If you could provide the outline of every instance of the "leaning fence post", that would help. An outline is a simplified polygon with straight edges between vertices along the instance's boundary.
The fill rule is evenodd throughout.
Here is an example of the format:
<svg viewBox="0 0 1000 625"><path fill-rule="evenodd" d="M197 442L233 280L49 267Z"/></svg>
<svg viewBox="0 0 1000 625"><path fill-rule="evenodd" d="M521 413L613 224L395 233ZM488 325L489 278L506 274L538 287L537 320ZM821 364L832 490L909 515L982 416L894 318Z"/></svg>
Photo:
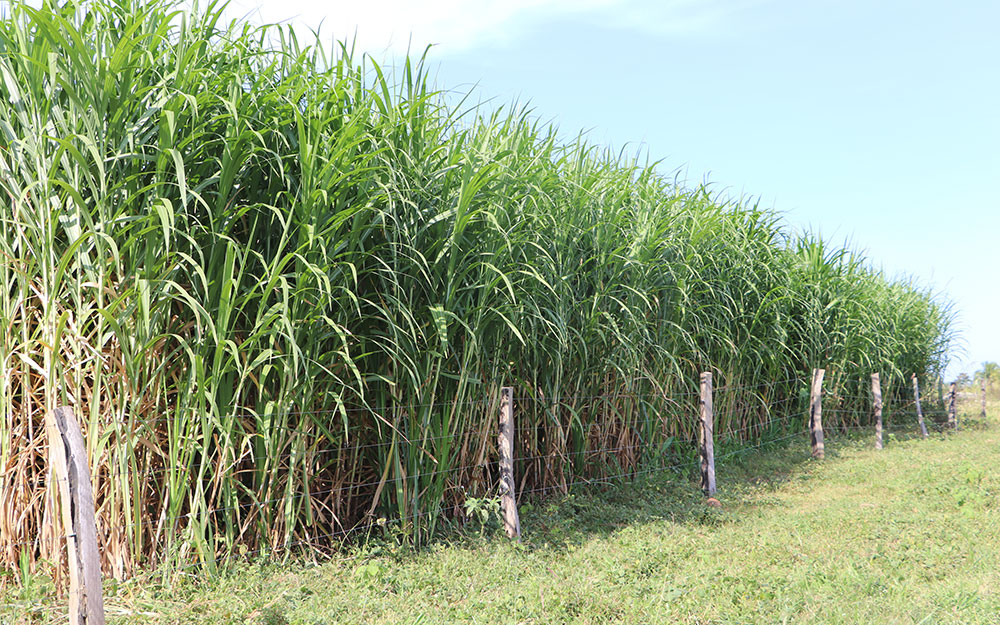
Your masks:
<svg viewBox="0 0 1000 625"><path fill-rule="evenodd" d="M45 421L49 447L49 461L59 494L61 512L67 545L70 584L69 597L69 621L71 625L103 625L105 621L101 581L100 553L98 549L94 502L86 447L81 430L72 410L66 407L60 407L47 413Z"/></svg>
<svg viewBox="0 0 1000 625"><path fill-rule="evenodd" d="M957 421L956 398L956 383L952 382L950 385L948 404L948 426L953 429L957 429L958 426Z"/></svg>
<svg viewBox="0 0 1000 625"><path fill-rule="evenodd" d="M825 455L824 438L821 415L822 411L822 383L825 372L825 369L814 369L813 374L810 398L810 413L809 424L811 436L812 448L812 456L817 459L823 459Z"/></svg>
<svg viewBox="0 0 1000 625"><path fill-rule="evenodd" d="M501 499L504 526L508 536L519 540L521 533L517 508L513 465L514 441L513 391L512 387L501 387L499 443L500 457Z"/></svg>
<svg viewBox="0 0 1000 625"><path fill-rule="evenodd" d="M928 432L925 423L921 407L919 386L917 376L918 375L914 374L912 376L914 395L919 426L921 430L922 439L928 439Z"/></svg>
<svg viewBox="0 0 1000 625"><path fill-rule="evenodd" d="M873 373L871 376L873 400L873 407L875 422L876 432L875 449L883 449L883 417L882 394L880 384L880 378L878 373Z"/></svg>
<svg viewBox="0 0 1000 625"><path fill-rule="evenodd" d="M712 374L704 371L701 376L700 426L699 430L701 465L701 486L707 496L712 497L716 492L716 484L713 433L714 425Z"/></svg>

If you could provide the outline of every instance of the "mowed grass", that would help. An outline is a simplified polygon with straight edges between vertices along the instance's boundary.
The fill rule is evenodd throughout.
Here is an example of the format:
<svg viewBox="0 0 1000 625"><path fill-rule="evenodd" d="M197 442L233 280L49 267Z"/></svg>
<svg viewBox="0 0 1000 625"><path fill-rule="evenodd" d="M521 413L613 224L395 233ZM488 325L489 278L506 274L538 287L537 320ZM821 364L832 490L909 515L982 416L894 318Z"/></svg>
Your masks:
<svg viewBox="0 0 1000 625"><path fill-rule="evenodd" d="M110 623L517 623L1000 623L1000 468L1000 430L996 423L968 423L963 431L926 440L889 438L884 451L874 451L871 436L830 439L826 461L809 460L806 439L794 439L787 448L765 449L724 458L718 469L722 510L706 508L695 485L680 476L661 475L641 483L598 488L542 505L524 506L524 543L510 543L494 530L480 537L478 527L421 551L394 548L386 541L372 541L363 551L319 565L245 565L210 583L178 577L170 585L120 586L109 602Z"/></svg>

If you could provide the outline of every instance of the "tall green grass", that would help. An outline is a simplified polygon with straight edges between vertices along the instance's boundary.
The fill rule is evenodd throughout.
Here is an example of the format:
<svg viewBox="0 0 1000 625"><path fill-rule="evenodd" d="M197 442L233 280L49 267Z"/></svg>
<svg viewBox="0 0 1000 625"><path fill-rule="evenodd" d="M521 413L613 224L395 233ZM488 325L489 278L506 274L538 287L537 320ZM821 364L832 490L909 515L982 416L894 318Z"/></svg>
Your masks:
<svg viewBox="0 0 1000 625"><path fill-rule="evenodd" d="M46 470L43 414L58 404L71 404L86 423L107 572L120 576L169 559L210 561L221 552L329 542L329 535L378 518L402 518L405 534L422 541L468 496L494 489L495 417L499 386L516 386L519 415L522 489L565 487L577 476L602 471L580 451L629 446L608 460L626 471L649 459L634 449L657 450L693 438L698 371L713 370L718 384L733 389L719 405L720 431L739 432L774 419L775 406L801 395L810 367L826 366L831 397L857 398L870 372L879 371L902 392L911 372L927 380L939 376L952 335L950 306L915 283L888 279L851 251L831 248L819 238L792 236L773 212L679 184L651 166L578 140L567 142L525 109L454 108L429 84L423 59L411 58L390 72L342 47L303 45L291 30L221 22L221 4L188 14L170 0L15 6L0 28L0 195L4 203L0 271L0 565L60 559Z"/></svg>

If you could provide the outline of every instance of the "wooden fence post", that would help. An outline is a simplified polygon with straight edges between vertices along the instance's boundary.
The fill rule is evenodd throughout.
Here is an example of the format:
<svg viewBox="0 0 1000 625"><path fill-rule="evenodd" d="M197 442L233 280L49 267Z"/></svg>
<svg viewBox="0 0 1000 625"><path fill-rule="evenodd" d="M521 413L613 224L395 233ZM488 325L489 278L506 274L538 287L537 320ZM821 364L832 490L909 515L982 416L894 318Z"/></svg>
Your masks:
<svg viewBox="0 0 1000 625"><path fill-rule="evenodd" d="M45 419L49 448L49 460L53 477L57 483L68 554L70 586L69 595L69 624L74 625L103 625L105 621L101 581L101 565L97 539L94 502L86 447L80 427L72 410L66 407L59 407L47 414Z"/></svg>
<svg viewBox="0 0 1000 625"><path fill-rule="evenodd" d="M956 383L954 382L950 384L950 389L948 397L948 426L953 429L957 429L958 426L957 421L956 396Z"/></svg>
<svg viewBox="0 0 1000 625"><path fill-rule="evenodd" d="M880 383L880 378L878 373L872 373L871 377L873 400L873 407L875 422L876 432L875 449L883 449L883 414L882 395Z"/></svg>
<svg viewBox="0 0 1000 625"><path fill-rule="evenodd" d="M813 374L810 398L810 413L809 424L811 436L812 448L812 457L818 459L823 459L825 455L824 438L821 415L822 411L822 383L825 372L825 369L814 369Z"/></svg>
<svg viewBox="0 0 1000 625"><path fill-rule="evenodd" d="M986 389L985 374L981 379L981 418L985 419L987 416L986 408L987 398Z"/></svg>
<svg viewBox="0 0 1000 625"><path fill-rule="evenodd" d="M912 374L912 378L914 395L919 426L921 430L922 439L928 439L928 432L925 423L921 407L919 386L916 374Z"/></svg>
<svg viewBox="0 0 1000 625"><path fill-rule="evenodd" d="M699 430L701 465L701 486L707 496L712 497L716 492L716 483L713 434L714 426L713 395L712 374L704 371L701 376L700 426Z"/></svg>
<svg viewBox="0 0 1000 625"><path fill-rule="evenodd" d="M513 387L501 387L499 443L500 457L501 499L504 526L508 536L520 540L521 532L517 507L513 464L515 429L513 411Z"/></svg>

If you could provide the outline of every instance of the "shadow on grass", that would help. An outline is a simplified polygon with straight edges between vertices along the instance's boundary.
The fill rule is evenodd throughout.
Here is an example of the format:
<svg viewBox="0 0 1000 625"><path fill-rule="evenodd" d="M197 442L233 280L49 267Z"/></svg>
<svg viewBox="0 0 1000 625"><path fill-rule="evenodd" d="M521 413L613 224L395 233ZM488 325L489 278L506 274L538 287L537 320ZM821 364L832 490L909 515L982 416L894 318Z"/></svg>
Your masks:
<svg viewBox="0 0 1000 625"><path fill-rule="evenodd" d="M697 462L686 463L684 467L653 472L634 479L576 485L569 494L527 500L520 503L523 540L528 548L558 549L581 544L593 538L606 537L619 530L633 525L664 520L675 523L714 526L739 522L749 509L781 505L779 500L766 498L767 491L775 491L790 480L809 480L820 463L839 459L843 452L874 447L874 426L827 431L825 439L825 461L817 461L812 458L809 436L806 432L788 439L786 435L748 447L744 444L723 445L716 450L717 496L722 508L709 507L699 484ZM912 421L898 418L886 427L883 438L886 446L922 439L915 417ZM968 417L959 421L963 429L984 429L989 427L986 422ZM952 432L930 427L930 439L948 438Z"/></svg>
<svg viewBox="0 0 1000 625"><path fill-rule="evenodd" d="M527 496L519 502L523 549L565 550L596 538L606 537L633 526L659 521L713 527L739 522L754 510L782 505L781 499L766 496L792 480L811 480L815 469L840 458L845 452L874 448L874 426L827 430L825 438L825 462L812 459L808 433L789 434L776 432L756 443L721 442L716 448L717 498L722 504L721 508L706 506L706 498L699 486L698 462L689 460L669 467L640 470L638 477L588 481L574 485L569 494ZM495 517L484 527L476 523L446 522L431 544L446 543L474 548L503 535L499 521ZM886 423L884 438L886 447L922 439L915 416L897 415ZM404 559L415 550L387 537L372 537L359 550L365 555L392 555ZM929 439L938 440L949 438L953 433L928 421ZM960 417L961 429L987 429L989 424L972 417Z"/></svg>
<svg viewBox="0 0 1000 625"><path fill-rule="evenodd" d="M523 539L528 548L558 549L580 544L591 539L608 536L619 530L633 525L664 520L676 523L716 526L737 521L740 517L731 511L745 505L751 494L755 495L755 505L760 505L759 492L773 490L791 479L807 479L816 461L812 458L808 434L780 437L774 442L764 441L753 446L721 446L717 451L716 471L719 490L716 496L722 503L722 508L708 506L699 484L697 463L687 463L681 467L652 472L633 479L591 483L575 486L569 494L525 501L520 504ZM852 439L838 437L837 443L826 446L826 456L831 459L839 457L839 447Z"/></svg>

